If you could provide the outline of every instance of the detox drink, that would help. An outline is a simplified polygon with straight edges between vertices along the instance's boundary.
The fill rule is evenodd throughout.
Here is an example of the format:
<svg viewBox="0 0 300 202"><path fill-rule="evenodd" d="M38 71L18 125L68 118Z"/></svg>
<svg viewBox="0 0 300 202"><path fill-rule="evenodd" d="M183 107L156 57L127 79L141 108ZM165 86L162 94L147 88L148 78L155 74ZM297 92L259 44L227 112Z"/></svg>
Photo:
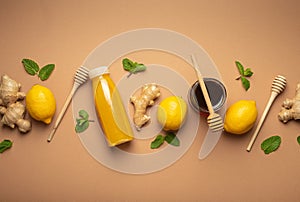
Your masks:
<svg viewBox="0 0 300 202"><path fill-rule="evenodd" d="M93 90L95 107L100 123L109 146L114 146L133 140L133 134L130 123L118 90L110 76L110 74L107 67L103 66L98 68L92 69L90 72L90 77L92 80L92 86Z"/></svg>

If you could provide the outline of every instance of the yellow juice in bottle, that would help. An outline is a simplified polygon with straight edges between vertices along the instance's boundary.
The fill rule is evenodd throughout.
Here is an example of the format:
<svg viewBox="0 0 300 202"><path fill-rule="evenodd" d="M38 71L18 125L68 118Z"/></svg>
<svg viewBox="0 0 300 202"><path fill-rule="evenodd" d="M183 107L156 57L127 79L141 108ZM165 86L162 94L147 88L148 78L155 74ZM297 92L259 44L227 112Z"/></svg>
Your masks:
<svg viewBox="0 0 300 202"><path fill-rule="evenodd" d="M107 67L100 67L90 70L90 77L92 80L93 91L94 97L95 106L100 123L109 146L114 146L133 140L133 134L130 123L118 90L110 76Z"/></svg>

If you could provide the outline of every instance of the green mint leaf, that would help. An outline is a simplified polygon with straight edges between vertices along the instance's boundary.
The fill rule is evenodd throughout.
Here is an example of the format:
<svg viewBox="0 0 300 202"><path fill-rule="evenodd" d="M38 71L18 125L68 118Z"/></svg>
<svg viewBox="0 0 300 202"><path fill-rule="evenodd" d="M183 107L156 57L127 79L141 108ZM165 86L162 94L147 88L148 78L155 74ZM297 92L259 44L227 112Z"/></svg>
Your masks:
<svg viewBox="0 0 300 202"><path fill-rule="evenodd" d="M300 136L298 136L297 139L298 144L300 145Z"/></svg>
<svg viewBox="0 0 300 202"><path fill-rule="evenodd" d="M128 58L124 58L122 61L123 66L124 70L129 71L130 71L135 68L135 64L129 59Z"/></svg>
<svg viewBox="0 0 300 202"><path fill-rule="evenodd" d="M244 77L242 76L241 78L242 84L245 90L247 91L250 87L250 81Z"/></svg>
<svg viewBox="0 0 300 202"><path fill-rule="evenodd" d="M11 148L13 143L9 140L6 139L4 140L0 143L0 153L2 153L6 150L10 148Z"/></svg>
<svg viewBox="0 0 300 202"><path fill-rule="evenodd" d="M268 154L275 151L276 150L277 150L281 143L281 137L279 136L272 136L264 140L261 144L261 149L265 152L263 153Z"/></svg>
<svg viewBox="0 0 300 202"><path fill-rule="evenodd" d="M151 142L151 147L150 145L151 149L155 149L160 147L163 143L164 141L164 137L162 135L158 135L155 139L155 140Z"/></svg>
<svg viewBox="0 0 300 202"><path fill-rule="evenodd" d="M26 72L31 75L34 75L38 73L39 69L39 68L38 64L34 61L30 59L23 59L22 62Z"/></svg>
<svg viewBox="0 0 300 202"><path fill-rule="evenodd" d="M89 116L87 112L84 110L80 110L79 112L79 116L86 120L88 120Z"/></svg>
<svg viewBox="0 0 300 202"><path fill-rule="evenodd" d="M176 135L176 134L170 132L169 131L165 137L165 141L169 144L175 146L179 146L180 144L180 142Z"/></svg>
<svg viewBox="0 0 300 202"><path fill-rule="evenodd" d="M247 68L244 72L244 76L246 77L250 77L254 74L253 73L250 68Z"/></svg>
<svg viewBox="0 0 300 202"><path fill-rule="evenodd" d="M241 75L243 76L244 74L244 68L242 64L238 61L235 61L235 63L237 67L240 74Z"/></svg>
<svg viewBox="0 0 300 202"><path fill-rule="evenodd" d="M89 126L89 122L88 120L84 120L82 119L78 122L77 123L75 127L75 129L76 133L80 133L85 131Z"/></svg>
<svg viewBox="0 0 300 202"><path fill-rule="evenodd" d="M49 64L41 68L38 74L39 78L43 81L48 79L53 71L55 67L55 65L53 64Z"/></svg>
<svg viewBox="0 0 300 202"><path fill-rule="evenodd" d="M138 72L145 71L146 70L146 66L142 64L138 64L135 66L136 67L131 70L130 69L130 73L133 73L134 74Z"/></svg>

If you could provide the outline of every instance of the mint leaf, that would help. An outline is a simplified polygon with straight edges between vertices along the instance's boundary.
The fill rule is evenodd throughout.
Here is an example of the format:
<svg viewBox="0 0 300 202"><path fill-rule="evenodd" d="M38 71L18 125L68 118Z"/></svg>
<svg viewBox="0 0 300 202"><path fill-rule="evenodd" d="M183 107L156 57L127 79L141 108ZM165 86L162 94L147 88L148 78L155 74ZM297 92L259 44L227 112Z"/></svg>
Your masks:
<svg viewBox="0 0 300 202"><path fill-rule="evenodd" d="M22 62L26 72L31 75L34 75L38 73L39 69L39 68L38 64L34 61L30 59L23 59Z"/></svg>
<svg viewBox="0 0 300 202"><path fill-rule="evenodd" d="M277 150L281 143L281 137L279 136L272 136L263 141L261 145L261 149L263 150L265 154L268 154Z"/></svg>
<svg viewBox="0 0 300 202"><path fill-rule="evenodd" d="M129 72L134 74L138 72L145 71L146 70L146 66L142 64L137 64L134 69L130 70L131 71Z"/></svg>
<svg viewBox="0 0 300 202"><path fill-rule="evenodd" d="M242 84L245 90L247 91L250 87L250 81L244 77L242 76L241 78Z"/></svg>
<svg viewBox="0 0 300 202"><path fill-rule="evenodd" d="M85 131L89 126L89 121L87 120L82 120L84 119L80 120L79 120L76 125L75 128L76 133L80 133Z"/></svg>
<svg viewBox="0 0 300 202"><path fill-rule="evenodd" d="M243 75L246 77L250 77L254 74L253 73L250 68L248 68L245 70Z"/></svg>
<svg viewBox="0 0 300 202"><path fill-rule="evenodd" d="M238 61L235 61L237 67L240 74L241 75L243 76L244 74L244 68L242 64Z"/></svg>
<svg viewBox="0 0 300 202"><path fill-rule="evenodd" d="M179 146L180 144L180 142L175 133L170 132L169 131L165 137L165 141L169 144L175 146Z"/></svg>
<svg viewBox="0 0 300 202"><path fill-rule="evenodd" d="M300 136L298 136L297 139L298 144L300 145Z"/></svg>
<svg viewBox="0 0 300 202"><path fill-rule="evenodd" d="M132 71L133 68L134 70L135 66L135 65L130 59L126 58L122 60L122 62L124 70L128 71Z"/></svg>
<svg viewBox="0 0 300 202"><path fill-rule="evenodd" d="M53 64L49 64L41 68L38 74L39 78L43 81L48 79L53 71L55 67L55 65Z"/></svg>
<svg viewBox="0 0 300 202"><path fill-rule="evenodd" d="M160 147L163 143L164 141L164 137L162 135L158 135L155 139L155 140L151 142L151 146L150 144L151 149L155 149Z"/></svg>
<svg viewBox="0 0 300 202"><path fill-rule="evenodd" d="M79 112L79 116L83 118L84 119L88 120L89 116L88 113L84 110L80 110Z"/></svg>
<svg viewBox="0 0 300 202"><path fill-rule="evenodd" d="M4 140L0 143L0 153L2 153L6 150L10 148L11 148L13 143L9 140L6 139Z"/></svg>

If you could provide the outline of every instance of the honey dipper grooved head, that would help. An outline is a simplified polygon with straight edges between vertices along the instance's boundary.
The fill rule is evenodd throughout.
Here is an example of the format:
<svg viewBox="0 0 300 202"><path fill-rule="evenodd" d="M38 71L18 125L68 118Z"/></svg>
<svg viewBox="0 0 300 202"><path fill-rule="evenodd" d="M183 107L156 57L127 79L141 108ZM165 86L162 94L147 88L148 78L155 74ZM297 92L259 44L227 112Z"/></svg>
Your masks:
<svg viewBox="0 0 300 202"><path fill-rule="evenodd" d="M279 75L277 76L276 76L272 84L272 91L278 93L278 94L282 92L285 88L286 84L286 78L283 76Z"/></svg>
<svg viewBox="0 0 300 202"><path fill-rule="evenodd" d="M89 71L88 69L84 67L80 67L76 72L75 76L74 80L75 78L75 83L79 84L80 85L86 82L89 76Z"/></svg>

